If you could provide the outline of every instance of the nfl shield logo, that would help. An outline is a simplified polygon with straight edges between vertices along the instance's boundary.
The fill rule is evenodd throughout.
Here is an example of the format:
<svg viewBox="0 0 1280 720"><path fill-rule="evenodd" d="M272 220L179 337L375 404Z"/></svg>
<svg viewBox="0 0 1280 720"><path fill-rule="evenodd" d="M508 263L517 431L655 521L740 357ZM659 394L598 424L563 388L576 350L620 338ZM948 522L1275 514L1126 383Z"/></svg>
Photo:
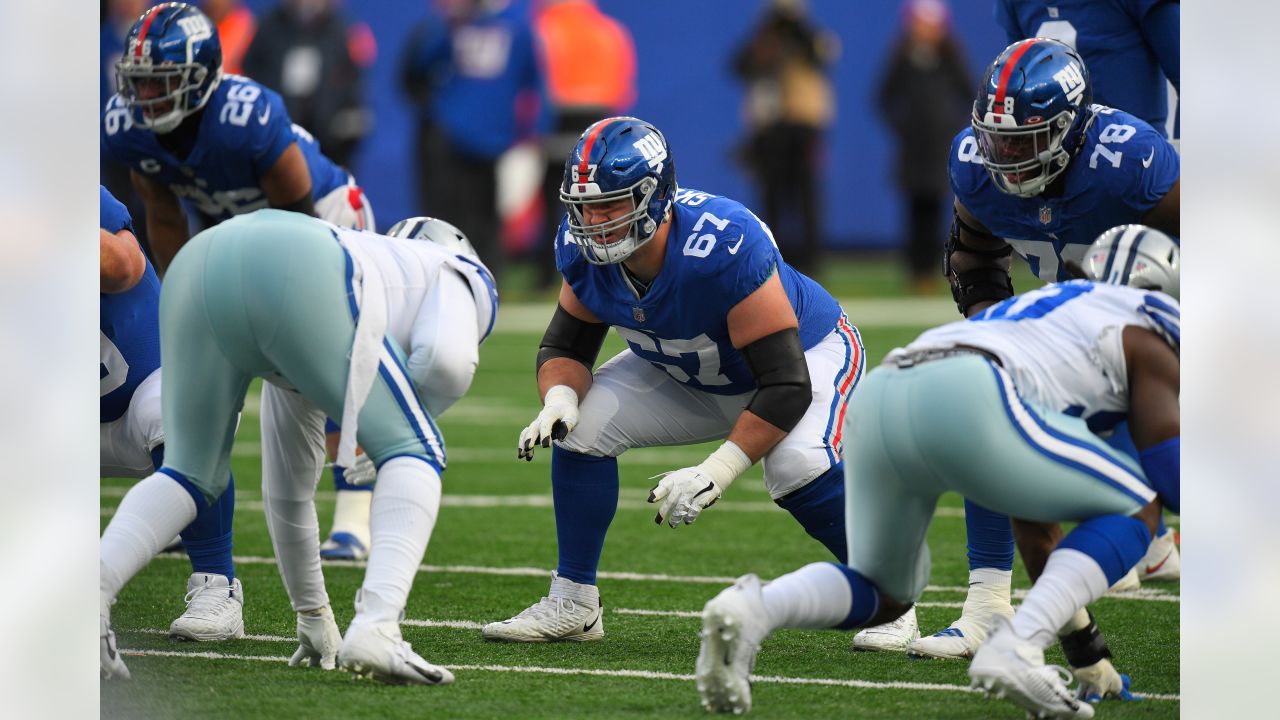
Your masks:
<svg viewBox="0 0 1280 720"><path fill-rule="evenodd" d="M645 315L643 309L639 307L633 307L633 318L638 322L644 323L645 319Z"/></svg>
<svg viewBox="0 0 1280 720"><path fill-rule="evenodd" d="M1041 224L1047 225L1052 222L1052 209L1049 207L1041 207L1039 213L1039 220Z"/></svg>

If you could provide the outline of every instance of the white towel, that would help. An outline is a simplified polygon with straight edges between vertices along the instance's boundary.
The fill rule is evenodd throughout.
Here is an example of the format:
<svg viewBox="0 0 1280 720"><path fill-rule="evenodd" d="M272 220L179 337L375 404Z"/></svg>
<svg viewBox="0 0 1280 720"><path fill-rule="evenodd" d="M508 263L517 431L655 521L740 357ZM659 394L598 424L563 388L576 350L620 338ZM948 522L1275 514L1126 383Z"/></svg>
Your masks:
<svg viewBox="0 0 1280 720"><path fill-rule="evenodd" d="M349 355L350 363L341 421L341 432L335 464L350 468L355 460L358 416L370 393L378 372L380 351L387 325L387 307L383 280L374 263L361 263L359 255L348 247L353 263L353 290L356 295L358 315L352 348Z"/></svg>

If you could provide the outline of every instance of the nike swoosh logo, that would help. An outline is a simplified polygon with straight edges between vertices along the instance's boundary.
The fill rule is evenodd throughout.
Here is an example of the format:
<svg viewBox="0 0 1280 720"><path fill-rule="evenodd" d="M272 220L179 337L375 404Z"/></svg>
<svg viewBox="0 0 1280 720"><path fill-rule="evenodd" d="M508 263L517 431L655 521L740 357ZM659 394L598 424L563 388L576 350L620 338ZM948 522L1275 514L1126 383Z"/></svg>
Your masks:
<svg viewBox="0 0 1280 720"><path fill-rule="evenodd" d="M592 621L592 622L584 626L583 633L588 632L599 622L601 614L597 613L596 617Z"/></svg>
<svg viewBox="0 0 1280 720"><path fill-rule="evenodd" d="M267 123L271 113L271 109L269 105L262 114L257 118L260 125L264 125Z"/></svg>
<svg viewBox="0 0 1280 720"><path fill-rule="evenodd" d="M728 247L728 252L735 256L744 239L745 235L741 235L737 243L730 247Z"/></svg>
<svg viewBox="0 0 1280 720"><path fill-rule="evenodd" d="M1168 560L1173 555L1171 550L1160 562L1153 566L1149 565L1145 567L1145 573L1149 575L1158 571Z"/></svg>
<svg viewBox="0 0 1280 720"><path fill-rule="evenodd" d="M1154 157L1155 148L1153 147L1148 157L1142 161L1143 168L1149 168Z"/></svg>

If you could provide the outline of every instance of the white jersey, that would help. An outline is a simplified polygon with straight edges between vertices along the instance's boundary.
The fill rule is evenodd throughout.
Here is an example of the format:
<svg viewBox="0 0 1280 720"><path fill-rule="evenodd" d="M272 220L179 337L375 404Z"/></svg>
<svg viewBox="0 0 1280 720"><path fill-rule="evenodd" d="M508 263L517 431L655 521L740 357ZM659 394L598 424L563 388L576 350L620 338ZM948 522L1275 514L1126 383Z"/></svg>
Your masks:
<svg viewBox="0 0 1280 720"><path fill-rule="evenodd" d="M970 318L927 331L905 348L894 349L886 358L887 363L913 351L962 345L979 348L995 355L1010 374L1020 397L1045 409L1084 417L1095 431L1108 429L1124 419L1128 406L1128 377L1121 338L1123 327L1131 325L1147 328L1159 333L1177 351L1179 347L1180 312L1178 302L1163 293L1079 280L1053 284L1007 299Z"/></svg>
<svg viewBox="0 0 1280 720"><path fill-rule="evenodd" d="M416 239L394 238L369 232L335 228L335 234L361 268L374 267L380 275L385 293L387 313L387 331L410 355L415 347L414 328L421 318L423 305L443 269L451 268L467 281L475 298L475 311L478 333L482 343L492 329L496 318L498 298L492 275L478 259L458 254L437 243ZM445 308L446 312L469 312L470 308Z"/></svg>

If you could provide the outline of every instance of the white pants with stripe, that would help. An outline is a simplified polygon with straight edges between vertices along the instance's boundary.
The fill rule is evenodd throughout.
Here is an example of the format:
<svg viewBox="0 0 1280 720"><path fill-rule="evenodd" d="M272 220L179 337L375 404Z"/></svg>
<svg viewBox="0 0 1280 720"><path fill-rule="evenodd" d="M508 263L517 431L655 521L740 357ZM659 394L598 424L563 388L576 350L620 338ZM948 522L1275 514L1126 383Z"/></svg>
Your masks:
<svg viewBox="0 0 1280 720"><path fill-rule="evenodd" d="M716 395L684 384L627 349L616 355L595 372L591 387L580 406L580 424L559 444L570 451L597 456L617 456L632 448L691 444L725 438L754 394ZM865 368L865 353L858 332L842 316L840 325L805 354L813 392L811 404L797 426L763 458L766 486L773 500L783 497L823 474L841 459L843 448L843 421L850 398Z"/></svg>

